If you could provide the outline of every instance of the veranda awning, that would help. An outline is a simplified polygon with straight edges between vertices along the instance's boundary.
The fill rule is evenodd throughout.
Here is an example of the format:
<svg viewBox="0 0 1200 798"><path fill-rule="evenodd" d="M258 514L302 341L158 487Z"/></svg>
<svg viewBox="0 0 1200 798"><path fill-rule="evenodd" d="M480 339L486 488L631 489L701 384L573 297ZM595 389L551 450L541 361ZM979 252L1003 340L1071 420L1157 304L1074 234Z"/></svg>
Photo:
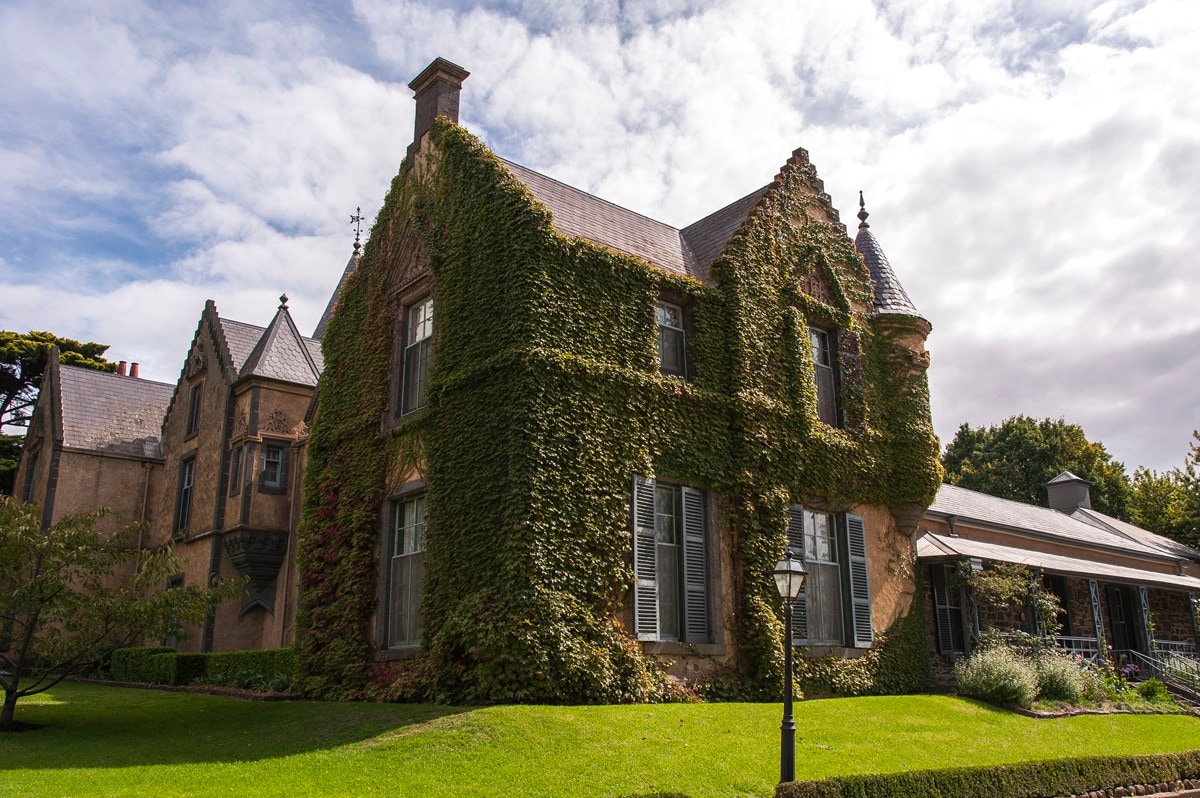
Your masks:
<svg viewBox="0 0 1200 798"><path fill-rule="evenodd" d="M1177 574L1165 573L1024 549L925 532L917 541L917 560L930 561L972 558L1025 565L1052 573L1093 578L1106 581L1143 585L1155 585L1174 589L1200 592L1200 578Z"/></svg>

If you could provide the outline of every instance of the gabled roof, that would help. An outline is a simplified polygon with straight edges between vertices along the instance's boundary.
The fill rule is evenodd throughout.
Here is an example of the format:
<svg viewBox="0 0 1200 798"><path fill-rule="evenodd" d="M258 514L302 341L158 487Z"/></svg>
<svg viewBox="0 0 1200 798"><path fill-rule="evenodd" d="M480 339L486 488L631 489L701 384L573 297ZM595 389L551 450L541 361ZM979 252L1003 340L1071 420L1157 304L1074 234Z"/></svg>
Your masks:
<svg viewBox="0 0 1200 798"><path fill-rule="evenodd" d="M286 294L284 295L273 320L262 334L240 369L238 378L259 377L309 386L316 386L323 363L314 358L311 346L315 344L316 352L320 353L319 342L301 336L288 311Z"/></svg>
<svg viewBox="0 0 1200 798"><path fill-rule="evenodd" d="M64 446L76 449L144 458L161 458L161 425L175 385L65 365L60 365L58 376Z"/></svg>
<svg viewBox="0 0 1200 798"><path fill-rule="evenodd" d="M690 248L676 228L616 205L512 162L500 159L511 174L528 188L535 198L551 212L553 225L557 232L568 237L578 238L638 257L667 271L700 279L696 260Z"/></svg>
<svg viewBox="0 0 1200 798"><path fill-rule="evenodd" d="M872 315L898 315L922 318L905 291L895 274L886 255L878 241L870 230L870 226L866 220L869 215L865 209L860 191L860 223L855 241L855 247L862 256L870 272L874 293L873 305L871 311Z"/></svg>
<svg viewBox="0 0 1200 798"><path fill-rule="evenodd" d="M1085 523L1107 530L1145 545L1162 550L1166 554L1181 558L1200 561L1200 551L1186 545L1089 508L1078 508L1070 514L1070 517Z"/></svg>
<svg viewBox="0 0 1200 798"><path fill-rule="evenodd" d="M992 496L956 486L943 484L928 512L943 516L954 516L964 521L975 521L990 526L1018 532L1032 533L1036 536L1076 545L1095 546L1136 556L1145 556L1161 559L1173 556L1162 547L1145 543L1139 540L1081 520L1046 507L1041 507ZM1153 534L1142 530L1147 535Z"/></svg>
<svg viewBox="0 0 1200 798"><path fill-rule="evenodd" d="M346 283L349 278L357 269L361 255L357 242L354 251L346 265L336 288L330 298L319 322L313 333L312 338L319 341L324 337L328 324L331 319Z"/></svg>
<svg viewBox="0 0 1200 798"><path fill-rule="evenodd" d="M920 561L972 558L1025 565L1052 573L1103 578L1107 581L1122 581L1135 584L1154 584L1193 591L1200 590L1200 579L1190 576L1152 571L1062 555L1028 550L1015 547L926 532L917 541L917 556Z"/></svg>

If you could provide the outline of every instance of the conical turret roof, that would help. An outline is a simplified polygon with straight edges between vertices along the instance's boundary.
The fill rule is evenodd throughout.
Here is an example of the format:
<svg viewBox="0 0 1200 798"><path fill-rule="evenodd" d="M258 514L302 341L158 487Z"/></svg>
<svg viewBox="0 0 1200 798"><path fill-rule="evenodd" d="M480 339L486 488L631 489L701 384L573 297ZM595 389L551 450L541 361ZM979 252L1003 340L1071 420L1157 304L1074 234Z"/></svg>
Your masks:
<svg viewBox="0 0 1200 798"><path fill-rule="evenodd" d="M923 318L910 299L895 274L888 259L866 220L869 215L865 208L865 202L860 191L860 209L858 216L860 223L855 241L855 247L862 256L870 272L874 291L872 315L901 315Z"/></svg>

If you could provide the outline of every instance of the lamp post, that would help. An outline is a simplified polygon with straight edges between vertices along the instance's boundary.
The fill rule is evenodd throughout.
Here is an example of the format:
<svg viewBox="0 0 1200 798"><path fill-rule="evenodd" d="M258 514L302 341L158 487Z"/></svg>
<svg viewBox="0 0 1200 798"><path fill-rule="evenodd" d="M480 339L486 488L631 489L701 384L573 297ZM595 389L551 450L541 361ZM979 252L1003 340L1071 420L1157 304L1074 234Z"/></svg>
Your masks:
<svg viewBox="0 0 1200 798"><path fill-rule="evenodd" d="M778 591L784 603L785 625L784 651L785 655L785 684L783 717L781 725L781 771L780 783L795 781L795 724L793 714L793 662L792 601L798 596L807 573L801 561L796 559L790 547L785 550L784 558L778 562L773 573Z"/></svg>

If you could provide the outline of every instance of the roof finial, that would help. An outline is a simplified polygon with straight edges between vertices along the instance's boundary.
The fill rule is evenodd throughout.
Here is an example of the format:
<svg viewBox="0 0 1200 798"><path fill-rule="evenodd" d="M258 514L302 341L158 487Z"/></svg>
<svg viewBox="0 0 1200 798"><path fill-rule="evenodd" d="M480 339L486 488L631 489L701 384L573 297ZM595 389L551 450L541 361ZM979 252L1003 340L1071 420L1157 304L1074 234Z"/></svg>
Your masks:
<svg viewBox="0 0 1200 798"><path fill-rule="evenodd" d="M287 310L288 297L287 297L286 292L279 297L280 301L279 310Z"/></svg>
<svg viewBox="0 0 1200 798"><path fill-rule="evenodd" d="M869 214L865 209L865 202L863 197L863 193L860 189L859 194L859 198L860 210L857 215L860 221L860 229L869 227L867 220Z"/></svg>
<svg viewBox="0 0 1200 798"><path fill-rule="evenodd" d="M361 206L356 207L356 213L350 217L351 224L355 225L356 233L354 244L354 251L357 255L361 248L360 238L361 236L361 223L362 219L361 212Z"/></svg>

